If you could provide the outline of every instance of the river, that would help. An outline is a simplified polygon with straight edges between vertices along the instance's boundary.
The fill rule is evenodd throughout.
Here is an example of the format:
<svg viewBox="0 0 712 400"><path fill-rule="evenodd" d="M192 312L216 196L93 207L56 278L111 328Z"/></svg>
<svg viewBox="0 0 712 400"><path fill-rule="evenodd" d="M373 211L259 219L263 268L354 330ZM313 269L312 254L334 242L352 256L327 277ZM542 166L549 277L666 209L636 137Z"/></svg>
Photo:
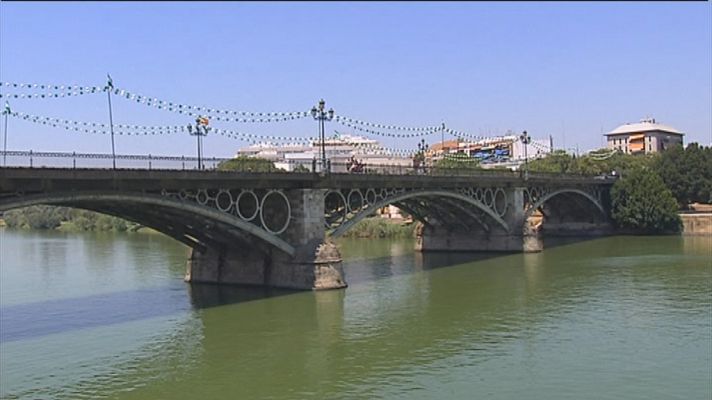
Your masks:
<svg viewBox="0 0 712 400"><path fill-rule="evenodd" d="M712 395L712 237L612 237L552 247L538 254L420 254L412 251L412 241L356 240L341 242L348 290L304 292L184 284L186 247L158 234L70 233L0 229L0 399L367 399L382 398L393 399L710 399Z"/></svg>

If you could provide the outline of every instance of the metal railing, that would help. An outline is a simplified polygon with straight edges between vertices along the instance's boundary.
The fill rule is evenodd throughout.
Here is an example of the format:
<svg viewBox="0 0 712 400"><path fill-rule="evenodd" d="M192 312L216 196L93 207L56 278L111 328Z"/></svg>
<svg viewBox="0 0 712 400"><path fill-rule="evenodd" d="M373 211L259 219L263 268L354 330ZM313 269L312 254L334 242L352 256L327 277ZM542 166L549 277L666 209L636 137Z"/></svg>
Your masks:
<svg viewBox="0 0 712 400"><path fill-rule="evenodd" d="M54 152L39 152L31 150L27 151L0 151L3 167L58 168L89 168L112 169L114 157L110 154L100 153ZM116 154L116 169L161 169L198 170L198 158L190 156L142 155L128 154ZM205 169L215 169L219 163L231 158L206 157L201 159Z"/></svg>
<svg viewBox="0 0 712 400"><path fill-rule="evenodd" d="M354 164L350 162L334 162L327 160L326 166L322 166L320 160L289 160L275 162L275 169L251 171L252 166L245 166L239 169L240 172L308 173L368 175L404 175L481 177L524 178L523 170L514 171L503 169L486 169L467 166L460 168L441 167L425 165L415 166L409 162L375 164L371 163ZM100 153L56 152L41 152L30 150L28 151L0 151L0 159L2 167L14 168L59 168L82 169L112 169L114 158L112 154ZM184 156L117 154L115 158L116 162L116 169L155 170L198 170L198 157ZM202 158L203 170L216 170L221 162L232 160L235 158L215 157ZM593 176L549 173L539 173L529 172L529 179L569 177L594 178Z"/></svg>

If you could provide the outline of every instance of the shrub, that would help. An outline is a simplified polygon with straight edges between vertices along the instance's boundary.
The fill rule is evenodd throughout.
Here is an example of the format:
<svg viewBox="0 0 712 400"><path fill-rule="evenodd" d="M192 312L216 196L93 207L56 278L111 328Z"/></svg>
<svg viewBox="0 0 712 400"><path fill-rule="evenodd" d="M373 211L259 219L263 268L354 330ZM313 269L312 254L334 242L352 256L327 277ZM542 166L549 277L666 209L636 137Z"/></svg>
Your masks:
<svg viewBox="0 0 712 400"><path fill-rule="evenodd" d="M649 234L678 232L681 227L681 221L678 212L677 203L671 192L657 174L646 168L640 168L631 171L613 185L611 190L612 212L613 219L620 228L627 229Z"/></svg>

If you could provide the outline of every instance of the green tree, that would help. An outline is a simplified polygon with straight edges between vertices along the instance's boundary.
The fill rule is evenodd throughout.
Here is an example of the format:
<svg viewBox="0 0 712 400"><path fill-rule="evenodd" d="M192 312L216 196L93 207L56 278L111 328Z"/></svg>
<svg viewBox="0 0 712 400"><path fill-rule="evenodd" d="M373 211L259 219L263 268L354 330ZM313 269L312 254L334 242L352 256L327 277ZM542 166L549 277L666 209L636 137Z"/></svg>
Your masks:
<svg viewBox="0 0 712 400"><path fill-rule="evenodd" d="M556 150L545 157L529 161L528 164L528 168L530 172L554 173L572 173L573 168L573 164L575 161L574 157L570 155L563 150Z"/></svg>
<svg viewBox="0 0 712 400"><path fill-rule="evenodd" d="M681 221L677 212L678 208L675 199L660 177L653 170L646 168L638 168L627 173L623 178L616 181L611 190L612 212L613 219L620 228L629 229L649 234L673 232L678 232L681 227Z"/></svg>
<svg viewBox="0 0 712 400"><path fill-rule="evenodd" d="M706 203L712 201L712 147L702 147L695 143L691 143L684 150L680 144L663 152L654 164L655 170L672 192L682 208L693 202L699 202Z"/></svg>
<svg viewBox="0 0 712 400"><path fill-rule="evenodd" d="M433 167L436 172L438 171L443 172L451 170L472 170L481 169L478 160L468 156L463 153L458 153L456 154L448 155L434 163Z"/></svg>
<svg viewBox="0 0 712 400"><path fill-rule="evenodd" d="M218 163L217 169L221 171L257 172L284 172L284 170L276 167L272 161L266 159L253 157L241 156Z"/></svg>
<svg viewBox="0 0 712 400"><path fill-rule="evenodd" d="M307 173L311 172L309 168L308 168L302 164L298 164L295 168L293 168L292 172L301 173Z"/></svg>

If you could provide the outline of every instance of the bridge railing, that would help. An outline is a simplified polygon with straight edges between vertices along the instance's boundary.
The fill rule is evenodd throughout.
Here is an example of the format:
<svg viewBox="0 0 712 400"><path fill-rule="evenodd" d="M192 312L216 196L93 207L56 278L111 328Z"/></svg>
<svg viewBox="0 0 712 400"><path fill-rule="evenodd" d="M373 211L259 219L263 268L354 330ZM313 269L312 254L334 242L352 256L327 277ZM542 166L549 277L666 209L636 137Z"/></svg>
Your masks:
<svg viewBox="0 0 712 400"><path fill-rule="evenodd" d="M91 168L112 169L114 157L110 154L100 153L56 152L40 152L29 150L31 151L0 151L0 165L8 167L45 168ZM191 156L139 155L116 154L115 159L117 169L147 169L198 170L198 158ZM230 158L207 157L201 159L204 169L215 169L219 163Z"/></svg>
<svg viewBox="0 0 712 400"><path fill-rule="evenodd" d="M276 169L270 172L279 173L345 173L357 175L412 175L435 176L464 176L483 177L487 176L514 177L523 177L523 170L513 171L505 169L484 169L465 166L464 168L438 167L422 165L416 167L409 160L387 163L366 163L354 165L350 162L327 161L327 165L323 168L319 160L302 160L278 161L274 163ZM53 152L40 152L39 151L0 151L0 167L43 168L100 169L113 169L114 158L111 154L101 153ZM198 158L193 156L142 155L116 154L115 159L116 169L157 170L198 170ZM221 162L230 160L233 158L208 157L200 159L204 170L216 170ZM571 178L572 174L528 173L529 178L554 178L564 176ZM240 172L266 172L261 170L253 171L248 167L244 167Z"/></svg>

